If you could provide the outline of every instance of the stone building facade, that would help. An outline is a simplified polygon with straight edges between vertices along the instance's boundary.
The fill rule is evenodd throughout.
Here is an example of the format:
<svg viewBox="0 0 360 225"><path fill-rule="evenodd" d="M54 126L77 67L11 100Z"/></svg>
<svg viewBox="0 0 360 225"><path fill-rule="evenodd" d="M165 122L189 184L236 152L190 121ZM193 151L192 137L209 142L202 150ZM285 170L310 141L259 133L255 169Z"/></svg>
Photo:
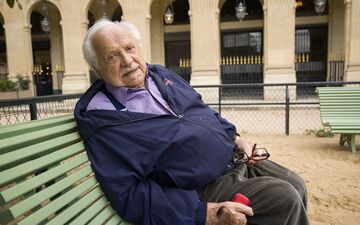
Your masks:
<svg viewBox="0 0 360 225"><path fill-rule="evenodd" d="M62 93L81 93L91 84L91 72L82 55L82 42L88 28L95 20L105 16L113 20L126 20L135 24L141 32L143 41L143 51L147 62L162 64L175 69L188 69L190 84L195 85L219 84L235 82L222 77L231 66L240 70L250 68L259 78L252 82L275 83L288 83L306 81L325 81L333 80L360 81L360 0L328 0L325 13L319 15L313 11L313 0L242 0L248 7L248 14L242 22L235 18L233 9L238 1L234 0L114 0L19 0L22 6L21 10L17 7L10 9L4 1L0 2L0 22L3 26L0 30L0 73L7 74L8 78L13 78L18 74L29 77L33 84L32 87L34 95L62 91ZM173 24L165 24L163 18L164 11L170 6L174 9L175 19ZM50 32L42 31L40 23L46 13L50 22ZM305 68L314 68L314 80L309 78ZM50 91L38 92L47 83ZM247 74L240 82L246 82L250 79ZM320 76L315 70L321 71Z"/></svg>

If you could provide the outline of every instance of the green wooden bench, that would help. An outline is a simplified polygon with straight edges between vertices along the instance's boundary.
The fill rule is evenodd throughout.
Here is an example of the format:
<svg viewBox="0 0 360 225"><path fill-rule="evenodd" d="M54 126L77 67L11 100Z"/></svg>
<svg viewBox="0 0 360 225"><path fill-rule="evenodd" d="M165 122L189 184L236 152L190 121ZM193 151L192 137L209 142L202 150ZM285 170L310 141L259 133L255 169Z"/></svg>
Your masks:
<svg viewBox="0 0 360 225"><path fill-rule="evenodd" d="M10 222L22 225L45 224L70 224L74 225L85 224L119 224L123 225L130 224L121 219L115 212L101 190L95 177L77 129L73 116L67 116L0 127L0 224L6 224Z"/></svg>
<svg viewBox="0 0 360 225"><path fill-rule="evenodd" d="M320 105L320 113L322 122L325 127L330 127L332 133L336 133L341 134L340 139L340 145L344 145L346 141L349 145L353 153L357 152L356 151L355 135L360 133L360 87L318 87L316 91L317 91L319 97Z"/></svg>

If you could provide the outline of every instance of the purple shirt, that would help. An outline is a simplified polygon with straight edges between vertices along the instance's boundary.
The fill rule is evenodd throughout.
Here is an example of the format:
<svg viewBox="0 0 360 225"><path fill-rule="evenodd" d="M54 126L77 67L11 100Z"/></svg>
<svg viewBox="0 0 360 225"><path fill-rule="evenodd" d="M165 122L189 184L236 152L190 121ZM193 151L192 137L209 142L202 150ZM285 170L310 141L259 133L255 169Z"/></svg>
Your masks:
<svg viewBox="0 0 360 225"><path fill-rule="evenodd" d="M146 88L135 88L119 87L115 87L109 84L105 84L106 88L114 97L118 101L125 106L128 111L132 112L136 112L156 114L174 114L167 102L163 98L160 92L155 83L151 77L147 75L145 79L145 84ZM89 103L86 110L88 111L93 110L117 110L114 106L104 93L98 92L92 99Z"/></svg>

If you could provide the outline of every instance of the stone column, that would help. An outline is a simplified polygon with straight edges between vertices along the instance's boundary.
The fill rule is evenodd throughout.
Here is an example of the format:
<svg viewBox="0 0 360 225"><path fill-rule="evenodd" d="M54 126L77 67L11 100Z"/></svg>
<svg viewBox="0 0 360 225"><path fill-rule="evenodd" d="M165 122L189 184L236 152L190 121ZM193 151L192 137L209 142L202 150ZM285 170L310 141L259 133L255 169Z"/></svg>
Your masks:
<svg viewBox="0 0 360 225"><path fill-rule="evenodd" d="M76 1L62 1L62 20L60 23L62 27L63 34L64 62L65 70L62 88L63 94L76 93L81 93L85 91L89 86L88 66L82 54L82 44L87 28L87 23L83 19L82 14L83 14L82 10L83 5Z"/></svg>
<svg viewBox="0 0 360 225"><path fill-rule="evenodd" d="M150 26L150 22L151 18L149 5L148 1L140 0L118 0L121 6L123 11L123 19L132 23L138 28L141 34L142 38L142 49L144 57L147 62L151 62L151 41Z"/></svg>
<svg viewBox="0 0 360 225"><path fill-rule="evenodd" d="M220 60L220 42L219 19L219 14L218 1L200 0L189 0L190 8L189 17L190 15L191 44L191 59L192 67L191 84L196 85L203 84L201 85L220 84L220 68L219 64Z"/></svg>
<svg viewBox="0 0 360 225"><path fill-rule="evenodd" d="M151 57L151 63L155 63L163 65L165 65L164 42L164 28L163 21L164 9L164 5L159 2L161 1L157 2L154 1L150 7L151 7Z"/></svg>
<svg viewBox="0 0 360 225"><path fill-rule="evenodd" d="M344 81L360 81L360 39L359 41L360 33L360 1L356 0L344 0L345 6L345 72Z"/></svg>
<svg viewBox="0 0 360 225"><path fill-rule="evenodd" d="M296 3L292 0L265 0L263 5L264 17L264 83L296 83L296 76L294 63L295 45L295 13ZM265 99L272 99L274 98L279 99L279 95L274 95L273 88L269 87L264 89ZM296 91L292 89L290 97L294 97ZM282 95L281 99L283 99Z"/></svg>
<svg viewBox="0 0 360 225"><path fill-rule="evenodd" d="M62 35L61 28L59 22L60 18L57 15L57 13L51 13L50 16L50 21L53 21L50 23L51 27L50 30L51 60L53 87L54 93L59 93L59 89L62 89L61 84L62 83L59 79L56 71L59 66L63 66L63 53L62 48L63 50L62 41Z"/></svg>
<svg viewBox="0 0 360 225"><path fill-rule="evenodd" d="M15 79L16 75L19 74L26 78L26 77L31 80L30 87L32 94L34 93L32 82L32 57L31 34L31 25L27 24L24 24L23 15L22 11L15 7L10 10L6 10L3 16L5 21L4 25L6 41L7 57L9 76L10 79Z"/></svg>
<svg viewBox="0 0 360 225"><path fill-rule="evenodd" d="M345 33L344 24L345 19L344 21L345 14L344 3L341 1L332 1L328 3L330 7L329 20L329 52L328 56L334 55L342 55L344 52L344 31Z"/></svg>
<svg viewBox="0 0 360 225"><path fill-rule="evenodd" d="M329 17L328 34L328 51L327 58L328 62L329 62L335 58L338 59L344 57L344 38L345 30L344 26L345 20L345 10L343 1L328 1L329 9L329 14L328 19ZM330 67L330 62L327 66L327 81L331 80L330 73L331 72Z"/></svg>

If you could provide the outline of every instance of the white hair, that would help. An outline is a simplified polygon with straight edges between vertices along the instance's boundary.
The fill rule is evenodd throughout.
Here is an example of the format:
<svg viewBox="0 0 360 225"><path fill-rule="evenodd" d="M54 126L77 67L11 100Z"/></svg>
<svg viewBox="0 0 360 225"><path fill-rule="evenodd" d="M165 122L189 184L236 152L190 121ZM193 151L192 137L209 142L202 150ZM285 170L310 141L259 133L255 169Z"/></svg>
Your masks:
<svg viewBox="0 0 360 225"><path fill-rule="evenodd" d="M108 26L113 25L126 29L131 33L138 43L139 47L143 46L142 45L141 40L141 35L139 31L132 23L125 21L115 21L113 22L109 20L105 19L101 19L94 23L94 24L88 31L84 39L82 48L85 59L92 67L97 69L98 67L98 60L93 46L92 39L94 35L102 29Z"/></svg>

